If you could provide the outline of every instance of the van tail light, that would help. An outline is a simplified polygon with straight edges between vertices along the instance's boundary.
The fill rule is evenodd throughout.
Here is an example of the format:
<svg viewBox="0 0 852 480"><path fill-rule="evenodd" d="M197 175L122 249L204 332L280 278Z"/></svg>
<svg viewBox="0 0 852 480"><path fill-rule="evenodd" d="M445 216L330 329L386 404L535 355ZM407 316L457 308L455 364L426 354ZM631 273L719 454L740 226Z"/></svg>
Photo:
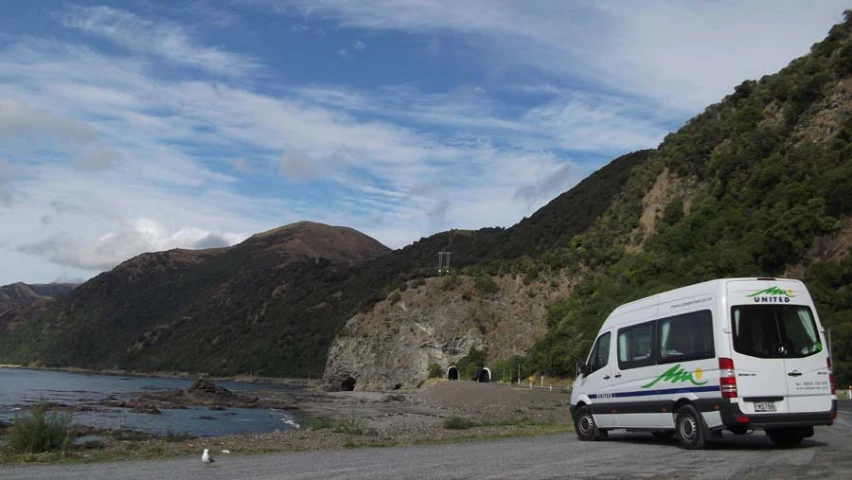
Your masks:
<svg viewBox="0 0 852 480"><path fill-rule="evenodd" d="M733 360L729 358L720 357L718 361L719 365L720 387L723 398L735 398L738 396L736 379Z"/></svg>
<svg viewBox="0 0 852 480"><path fill-rule="evenodd" d="M832 395L836 395L835 379L832 370L831 361L830 357L827 357L827 367L829 370L829 377L831 392Z"/></svg>

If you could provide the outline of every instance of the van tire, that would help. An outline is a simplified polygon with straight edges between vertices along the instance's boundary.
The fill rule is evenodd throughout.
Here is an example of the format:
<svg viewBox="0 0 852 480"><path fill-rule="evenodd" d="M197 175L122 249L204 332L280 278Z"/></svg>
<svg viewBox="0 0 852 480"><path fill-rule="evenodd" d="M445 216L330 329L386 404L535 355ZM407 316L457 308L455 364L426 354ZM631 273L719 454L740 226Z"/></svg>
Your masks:
<svg viewBox="0 0 852 480"><path fill-rule="evenodd" d="M681 446L687 449L701 449L705 447L706 441L704 433L705 428L701 414L691 405L682 405L677 411L675 426L676 435Z"/></svg>
<svg viewBox="0 0 852 480"><path fill-rule="evenodd" d="M583 405L577 412L575 419L575 430L579 439L583 441L595 441L605 439L607 436L607 432L599 430L589 407Z"/></svg>
<svg viewBox="0 0 852 480"><path fill-rule="evenodd" d="M767 429L766 432L770 439L776 446L789 448L798 446L804 440L804 435L796 429Z"/></svg>

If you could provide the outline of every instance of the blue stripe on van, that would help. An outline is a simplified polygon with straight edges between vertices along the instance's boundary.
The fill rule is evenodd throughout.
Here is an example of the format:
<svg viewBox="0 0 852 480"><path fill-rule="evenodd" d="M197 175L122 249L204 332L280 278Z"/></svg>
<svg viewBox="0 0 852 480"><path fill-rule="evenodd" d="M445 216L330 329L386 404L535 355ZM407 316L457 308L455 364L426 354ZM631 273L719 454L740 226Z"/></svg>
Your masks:
<svg viewBox="0 0 852 480"><path fill-rule="evenodd" d="M617 392L610 394L604 394L602 398L613 398L636 397L640 397L658 395L665 395L683 393L720 392L720 385L710 385L706 386L681 387L665 389L645 390L626 392ZM593 394L588 397L593 400L602 396L599 394Z"/></svg>

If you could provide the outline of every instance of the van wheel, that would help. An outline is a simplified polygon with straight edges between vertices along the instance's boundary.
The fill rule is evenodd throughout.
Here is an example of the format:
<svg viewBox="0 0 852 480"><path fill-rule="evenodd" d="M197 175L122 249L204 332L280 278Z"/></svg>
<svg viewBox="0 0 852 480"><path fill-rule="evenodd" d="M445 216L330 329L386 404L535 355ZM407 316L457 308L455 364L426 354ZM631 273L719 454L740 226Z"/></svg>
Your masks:
<svg viewBox="0 0 852 480"><path fill-rule="evenodd" d="M706 442L704 432L703 420L699 412L692 405L684 405L678 409L676 419L676 433L678 440L683 447L687 449L699 449L704 448Z"/></svg>
<svg viewBox="0 0 852 480"><path fill-rule="evenodd" d="M674 437L676 432L673 430L667 430L663 431L655 431L651 432L653 436L657 439L662 440L670 440Z"/></svg>
<svg viewBox="0 0 852 480"><path fill-rule="evenodd" d="M598 429L591 412L591 410L585 406L580 408L577 412L575 423L575 428L578 438L583 441L594 441L603 439L607 437L607 433Z"/></svg>
<svg viewBox="0 0 852 480"><path fill-rule="evenodd" d="M799 445L804 439L804 435L799 431L795 429L767 429L766 432L770 439L776 446L783 447L794 447Z"/></svg>

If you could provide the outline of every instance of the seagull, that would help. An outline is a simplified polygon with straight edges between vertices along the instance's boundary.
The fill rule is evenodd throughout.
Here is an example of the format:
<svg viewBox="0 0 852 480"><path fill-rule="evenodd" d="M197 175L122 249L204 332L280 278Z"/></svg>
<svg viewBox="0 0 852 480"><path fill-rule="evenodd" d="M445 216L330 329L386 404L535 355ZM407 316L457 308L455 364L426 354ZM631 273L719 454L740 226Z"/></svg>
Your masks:
<svg viewBox="0 0 852 480"><path fill-rule="evenodd" d="M225 454L230 454L231 452L229 450L225 449L220 451L222 452L220 453Z"/></svg>
<svg viewBox="0 0 852 480"><path fill-rule="evenodd" d="M212 456L209 455L208 450L209 449L204 449L202 456L202 462L206 464L210 463L214 463L215 461Z"/></svg>

